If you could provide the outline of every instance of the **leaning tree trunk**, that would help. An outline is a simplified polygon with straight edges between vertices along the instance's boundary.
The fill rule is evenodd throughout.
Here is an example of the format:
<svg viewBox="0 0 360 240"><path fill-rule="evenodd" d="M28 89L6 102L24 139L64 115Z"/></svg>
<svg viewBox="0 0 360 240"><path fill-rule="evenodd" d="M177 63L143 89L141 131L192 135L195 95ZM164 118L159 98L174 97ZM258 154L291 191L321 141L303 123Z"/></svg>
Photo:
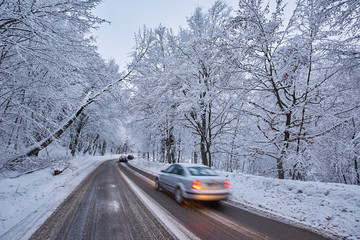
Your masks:
<svg viewBox="0 0 360 240"><path fill-rule="evenodd" d="M54 132L49 136L43 139L36 143L27 150L27 152L5 162L3 166L10 163L20 162L23 161L25 157L33 156L37 156L40 151L45 148L49 145L55 140L61 137L61 136L72 124L79 115L83 112L85 108L93 102L100 96L105 92L107 91L116 84L122 81L128 77L131 73L133 69L131 69L124 77L106 86L92 97L88 97L85 101L71 117L65 122Z"/></svg>
<svg viewBox="0 0 360 240"><path fill-rule="evenodd" d="M78 145L80 136L80 134L87 121L87 120L89 117L84 114L81 114L81 115L77 121L78 123L76 127L75 128L75 135L72 137L71 142L69 147L71 151L71 155L74 156L75 156L76 150L78 149Z"/></svg>
<svg viewBox="0 0 360 240"><path fill-rule="evenodd" d="M94 101L94 99L90 98L92 99L88 99L85 104L82 105L73 116L69 119L56 131L51 135L45 139L41 141L37 147L35 147L27 152L25 155L21 156L22 157L38 155L38 154L41 150L45 148L50 144L56 139L60 138L60 137L71 125L75 120L83 111L86 107Z"/></svg>

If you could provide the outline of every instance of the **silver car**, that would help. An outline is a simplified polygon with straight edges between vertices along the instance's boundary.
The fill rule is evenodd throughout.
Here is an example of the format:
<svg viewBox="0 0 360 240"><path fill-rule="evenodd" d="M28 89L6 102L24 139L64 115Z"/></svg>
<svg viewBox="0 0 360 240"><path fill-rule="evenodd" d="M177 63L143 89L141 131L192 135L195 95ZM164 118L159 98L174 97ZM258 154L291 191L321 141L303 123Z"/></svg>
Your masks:
<svg viewBox="0 0 360 240"><path fill-rule="evenodd" d="M169 166L166 170L162 170L155 178L155 186L156 190L164 189L174 194L176 200L180 205L184 199L190 199L206 201L217 201L226 199L229 197L231 190L231 182L225 178L221 177L212 169L206 166L202 165L180 163Z"/></svg>

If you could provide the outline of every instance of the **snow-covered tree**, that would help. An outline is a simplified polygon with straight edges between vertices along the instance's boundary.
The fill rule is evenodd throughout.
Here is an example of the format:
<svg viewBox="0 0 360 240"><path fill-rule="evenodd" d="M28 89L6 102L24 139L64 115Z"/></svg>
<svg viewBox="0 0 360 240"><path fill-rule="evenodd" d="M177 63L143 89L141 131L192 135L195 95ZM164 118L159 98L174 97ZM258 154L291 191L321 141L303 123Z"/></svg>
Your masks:
<svg viewBox="0 0 360 240"><path fill-rule="evenodd" d="M1 164L8 163L15 164L27 156L35 156L44 148L54 141L62 136L71 137L70 141L63 141L70 145L72 153L78 145L80 134L86 126L93 128L89 132L94 132L96 124L100 125L99 121L91 121L101 104L99 97L104 89L121 78L116 67L105 63L97 53L91 37L90 31L104 21L92 15L92 9L98 5L100 0L82 1L52 0L46 1L0 1L0 99L0 120L0 136L2 144L1 149L3 155ZM77 119L78 125L73 132L78 134L63 134ZM96 100L98 105L88 112L83 111ZM86 141L94 141L94 136L88 136ZM101 140L102 149L104 149L105 140ZM98 134L103 129L98 128ZM91 122L95 123L90 127Z"/></svg>
<svg viewBox="0 0 360 240"><path fill-rule="evenodd" d="M248 89L248 96L244 110L250 117L254 118L258 132L254 131L255 127L249 127L256 136L253 142L254 156L260 157L265 161L276 160L278 177L285 178L285 171L294 179L323 179L334 165L338 168L340 159L347 159L346 167L352 165L349 161L354 162L352 157L339 157L341 147L337 146L343 137L335 134L336 131L345 132L351 121L358 108L358 100L351 97L358 92L358 81L353 76L353 71L358 72L358 64L354 61L349 65L349 58L340 53L340 49L348 49L342 53L349 53L349 47L355 50L355 55L350 54L355 61L358 47L358 40L351 39L352 44L346 43L343 32L335 28L329 28L329 22L333 21L338 13L332 15L330 10L324 6L331 8L339 2L328 5L318 1L299 1L292 17L285 27L284 22L282 1L277 1L276 9L270 12L270 6L264 4L260 1L245 1L240 1L238 15L233 21L232 32L228 47L234 50L229 57L243 77L238 84L239 88ZM357 30L353 25L354 14L349 14L349 20L346 16L341 20L347 23L348 29ZM347 109L343 112L354 114L340 119L340 108ZM356 128L354 128L355 134L352 139L356 138ZM342 45L342 48L335 47ZM349 137L348 142L352 141Z"/></svg>

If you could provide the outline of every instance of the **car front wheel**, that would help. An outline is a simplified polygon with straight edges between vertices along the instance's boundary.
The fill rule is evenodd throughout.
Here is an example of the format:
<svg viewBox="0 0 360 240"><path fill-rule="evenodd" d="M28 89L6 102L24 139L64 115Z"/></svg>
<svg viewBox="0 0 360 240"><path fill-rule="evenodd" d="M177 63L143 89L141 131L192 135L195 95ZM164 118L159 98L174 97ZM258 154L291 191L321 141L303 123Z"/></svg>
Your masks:
<svg viewBox="0 0 360 240"><path fill-rule="evenodd" d="M156 178L155 181L155 188L158 192L161 188L160 185L158 178Z"/></svg>
<svg viewBox="0 0 360 240"><path fill-rule="evenodd" d="M183 198L182 193L180 188L178 188L180 187L176 188L175 193L175 199L178 204L181 204L183 202Z"/></svg>

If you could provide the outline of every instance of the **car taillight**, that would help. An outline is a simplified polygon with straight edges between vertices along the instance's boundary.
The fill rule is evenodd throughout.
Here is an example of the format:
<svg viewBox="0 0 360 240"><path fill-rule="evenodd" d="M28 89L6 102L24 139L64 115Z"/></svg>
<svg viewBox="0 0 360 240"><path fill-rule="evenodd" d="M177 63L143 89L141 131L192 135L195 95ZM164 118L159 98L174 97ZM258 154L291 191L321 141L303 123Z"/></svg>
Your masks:
<svg viewBox="0 0 360 240"><path fill-rule="evenodd" d="M200 181L194 180L193 183L192 188L194 189L201 190L202 189L201 182Z"/></svg>
<svg viewBox="0 0 360 240"><path fill-rule="evenodd" d="M232 188L231 183L230 181L225 180L224 183L224 187L227 188Z"/></svg>

